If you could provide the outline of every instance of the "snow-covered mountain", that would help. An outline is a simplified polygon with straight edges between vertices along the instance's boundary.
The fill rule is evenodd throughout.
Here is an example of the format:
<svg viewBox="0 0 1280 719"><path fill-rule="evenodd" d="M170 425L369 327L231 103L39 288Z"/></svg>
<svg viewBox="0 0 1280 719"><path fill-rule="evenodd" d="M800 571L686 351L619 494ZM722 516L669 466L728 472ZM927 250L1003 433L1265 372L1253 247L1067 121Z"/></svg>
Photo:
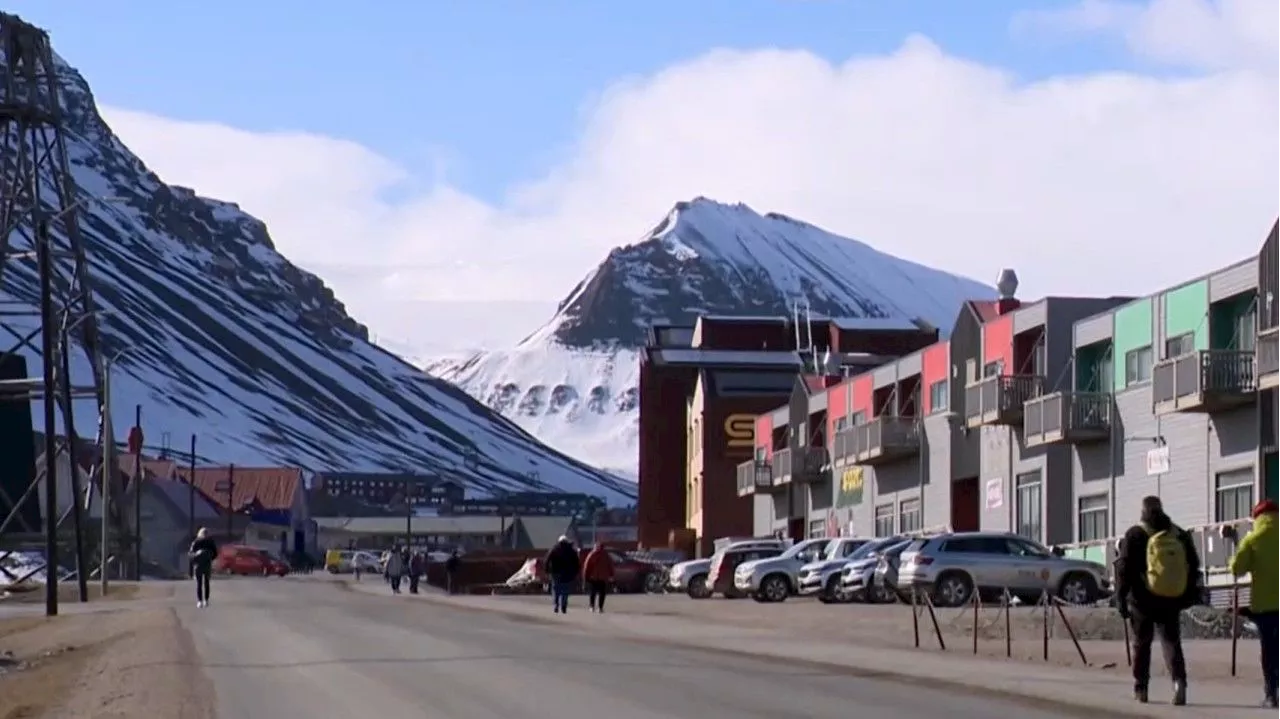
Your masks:
<svg viewBox="0 0 1280 719"><path fill-rule="evenodd" d="M794 301L804 298L815 316L922 319L940 328L949 328L963 300L994 297L995 290L978 282L894 257L865 244L776 213L761 215L744 205L729 205L701 198L677 204L654 229L636 243L615 249L567 295L550 321L511 350L478 353L465 359L444 358L425 364L428 373L452 382L560 451L627 477L637 472L638 352L653 321L691 322L700 314L755 315L789 315Z"/></svg>
<svg viewBox="0 0 1280 719"><path fill-rule="evenodd" d="M188 189L166 185L120 142L98 114L89 86L76 70L63 66L61 81L71 168L79 195L112 200L86 202L79 214L107 355L117 357L112 371L113 419L120 434L133 424L134 405L140 405L148 444L170 443L183 450L191 433L198 434L198 453L215 461L243 464L292 463L314 470L437 472L454 476L473 490L551 490L589 492L618 502L634 497L635 486L552 450L452 385L427 376L416 367L369 342L367 329L351 317L320 278L296 267L275 250L264 224L232 204L202 197ZM38 295L34 263L13 259L0 273L0 300L30 305ZM88 402L75 415L78 432L91 437L98 423ZM88 377L88 362L76 352L72 380ZM34 319L9 321L4 323L20 333L37 325ZM39 356L25 349L29 371L39 372ZM33 407L39 428L41 408Z"/></svg>

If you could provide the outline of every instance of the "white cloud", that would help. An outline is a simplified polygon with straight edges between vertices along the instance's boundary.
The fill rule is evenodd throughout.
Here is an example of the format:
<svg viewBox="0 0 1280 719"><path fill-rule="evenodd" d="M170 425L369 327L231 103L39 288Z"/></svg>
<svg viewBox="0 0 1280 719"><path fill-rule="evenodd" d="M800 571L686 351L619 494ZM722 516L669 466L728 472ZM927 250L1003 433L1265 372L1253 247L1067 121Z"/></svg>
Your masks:
<svg viewBox="0 0 1280 719"><path fill-rule="evenodd" d="M1255 252L1277 211L1278 122L1275 50L1266 65L1261 51L1232 49L1276 47L1277 24L1256 27L1245 19L1275 15L1275 0L1225 0L1217 16L1186 10L1204 3L1159 0L1146 9L1113 11L1093 0L1082 22L1093 29L1123 32L1137 52L1212 70L1184 78L1113 73L1058 77L1025 85L1004 71L949 56L924 38L910 38L895 53L832 64L800 51L717 52L608 89L592 107L569 160L490 204L443 184L405 193L411 177L429 177L437 168L405 167L350 142L300 133L258 134L110 108L103 113L122 138L164 178L233 201L266 220L283 252L332 280L340 296L375 329L418 342L434 334L418 303L451 300L545 302L558 299L612 247L640 236L677 200L703 195L794 215L908 258L989 280L1002 265L1018 268L1025 293L1114 294L1148 292ZM506 332L512 339L531 328L522 325Z"/></svg>
<svg viewBox="0 0 1280 719"><path fill-rule="evenodd" d="M1280 60L1280 3L1266 0L1154 0L1148 3L1127 2L1116 0L1083 0L1066 8L1021 13L1012 21L1015 31L1034 33L1100 33L1118 36L1136 56L1152 61L1190 68L1216 70L1247 66L1274 73Z"/></svg>

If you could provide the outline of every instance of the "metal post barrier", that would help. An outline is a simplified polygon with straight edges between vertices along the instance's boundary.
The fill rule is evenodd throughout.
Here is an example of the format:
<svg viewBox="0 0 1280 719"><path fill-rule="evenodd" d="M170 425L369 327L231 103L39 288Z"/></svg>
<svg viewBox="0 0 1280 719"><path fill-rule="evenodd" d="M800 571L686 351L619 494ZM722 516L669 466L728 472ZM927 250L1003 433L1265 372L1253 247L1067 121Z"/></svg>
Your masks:
<svg viewBox="0 0 1280 719"><path fill-rule="evenodd" d="M973 607L972 612L972 651L975 656L978 654L979 634L979 619L981 608L981 601L980 592L975 589L971 599Z"/></svg>
<svg viewBox="0 0 1280 719"><path fill-rule="evenodd" d="M918 649L921 643L920 639L919 622L919 610L916 591L912 590L911 594L910 601L913 618L913 627L914 647Z"/></svg>
<svg viewBox="0 0 1280 719"><path fill-rule="evenodd" d="M1239 584L1237 580L1233 577L1231 592L1231 649L1230 674L1233 678L1237 676L1238 666L1237 667L1238 644L1240 629Z"/></svg>
<svg viewBox="0 0 1280 719"><path fill-rule="evenodd" d="M1011 659L1012 655L1011 619L1012 607L1012 596L1007 587L1003 592L1003 596L1002 600L1003 604L1005 629L1005 639L1006 657Z"/></svg>
<svg viewBox="0 0 1280 719"><path fill-rule="evenodd" d="M928 593L923 594L925 606L930 618L940 650L946 652L946 646L943 635L941 631L932 600ZM913 589L913 595L915 590Z"/></svg>
<svg viewBox="0 0 1280 719"><path fill-rule="evenodd" d="M1046 589L1042 594L1038 603L1042 610L1042 648L1043 660L1047 662L1049 659L1049 621L1050 617L1049 604L1049 595Z"/></svg>
<svg viewBox="0 0 1280 719"><path fill-rule="evenodd" d="M1088 662L1081 644L1076 635L1066 614L1061 602L1054 601L1054 605L1057 609L1058 615L1075 647L1078 655L1082 663L1087 666Z"/></svg>

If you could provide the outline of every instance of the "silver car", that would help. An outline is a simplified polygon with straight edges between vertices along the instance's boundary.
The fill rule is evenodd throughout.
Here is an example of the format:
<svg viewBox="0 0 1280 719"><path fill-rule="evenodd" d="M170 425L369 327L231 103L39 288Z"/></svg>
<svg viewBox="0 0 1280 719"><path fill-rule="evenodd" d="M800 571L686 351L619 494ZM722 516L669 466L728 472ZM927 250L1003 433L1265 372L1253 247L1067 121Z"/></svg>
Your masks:
<svg viewBox="0 0 1280 719"><path fill-rule="evenodd" d="M910 541L902 537L880 538L862 549L845 567L841 576L842 593L852 601L885 602L891 601L892 596L884 585L876 580L876 571L883 557L904 549Z"/></svg>
<svg viewBox="0 0 1280 719"><path fill-rule="evenodd" d="M708 579L712 558L705 558L685 561L672 565L668 572L667 591L687 593L690 597L699 599L711 596ZM721 545L721 549L755 547L782 548L785 544L785 540L767 539L748 539Z"/></svg>
<svg viewBox="0 0 1280 719"><path fill-rule="evenodd" d="M820 558L801 567L797 578L798 592L801 596L816 594L824 602L837 598L840 594L840 575L844 567L855 554L873 540L866 538L843 537L831 540Z"/></svg>
<svg viewBox="0 0 1280 719"><path fill-rule="evenodd" d="M823 538L805 540L797 543L778 556L744 562L736 567L733 578L733 587L737 592L751 596L761 602L781 602L798 591L798 575L801 568L821 555L831 540Z"/></svg>
<svg viewBox="0 0 1280 719"><path fill-rule="evenodd" d="M914 540L902 554L899 585L927 590L937 605L944 606L960 606L969 601L975 593L1001 597L1005 592L1024 601L1036 601L1045 591L1070 603L1087 604L1104 597L1110 592L1110 581L1105 567L1099 563L1059 556L1037 543L1012 533L1000 532L968 532L939 535L931 538Z"/></svg>

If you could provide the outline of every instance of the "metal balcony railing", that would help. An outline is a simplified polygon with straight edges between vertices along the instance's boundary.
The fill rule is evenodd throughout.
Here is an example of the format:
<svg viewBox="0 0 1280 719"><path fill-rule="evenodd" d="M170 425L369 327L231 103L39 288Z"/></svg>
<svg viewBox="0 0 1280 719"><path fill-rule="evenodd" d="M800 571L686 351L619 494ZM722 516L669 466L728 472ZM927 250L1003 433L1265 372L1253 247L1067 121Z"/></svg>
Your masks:
<svg viewBox="0 0 1280 719"><path fill-rule="evenodd" d="M1016 424L1022 420L1023 408L1026 402L1043 394L1044 377L1037 375L998 375L984 378L966 387L964 413L966 424L970 428L985 425L999 425Z"/></svg>
<svg viewBox="0 0 1280 719"><path fill-rule="evenodd" d="M856 426L836 432L833 442L831 455L833 462L838 464L847 462L851 463L857 461L858 443L858 433Z"/></svg>
<svg viewBox="0 0 1280 719"><path fill-rule="evenodd" d="M1067 391L1048 394L1029 400L1024 407L1023 420L1024 438L1028 447L1064 442L1071 443L1102 440L1108 438L1111 430L1112 398L1110 394L1104 393Z"/></svg>
<svg viewBox="0 0 1280 719"><path fill-rule="evenodd" d="M1163 360L1154 365L1152 373L1152 398L1156 413L1185 410L1216 411L1239 405L1251 399L1256 388L1255 373L1255 356L1253 352L1234 350L1200 350Z"/></svg>
<svg viewBox="0 0 1280 719"><path fill-rule="evenodd" d="M739 497L754 493L759 489L768 489L772 486L771 467L769 462L756 460L751 460L737 465L737 493Z"/></svg>
<svg viewBox="0 0 1280 719"><path fill-rule="evenodd" d="M1280 370L1280 345L1278 345L1278 337L1277 328L1272 328L1259 333L1256 346L1256 369L1260 388L1276 387L1277 383L1277 374Z"/></svg>
<svg viewBox="0 0 1280 719"><path fill-rule="evenodd" d="M796 449L789 448L774 451L772 463L773 467L772 479L774 484L784 484L793 481L797 482L814 481L821 478L822 469L826 462L826 449L807 447Z"/></svg>
<svg viewBox="0 0 1280 719"><path fill-rule="evenodd" d="M895 460L917 455L920 449L920 430L919 419L912 417L880 416L854 428L857 435L857 461L870 464Z"/></svg>

